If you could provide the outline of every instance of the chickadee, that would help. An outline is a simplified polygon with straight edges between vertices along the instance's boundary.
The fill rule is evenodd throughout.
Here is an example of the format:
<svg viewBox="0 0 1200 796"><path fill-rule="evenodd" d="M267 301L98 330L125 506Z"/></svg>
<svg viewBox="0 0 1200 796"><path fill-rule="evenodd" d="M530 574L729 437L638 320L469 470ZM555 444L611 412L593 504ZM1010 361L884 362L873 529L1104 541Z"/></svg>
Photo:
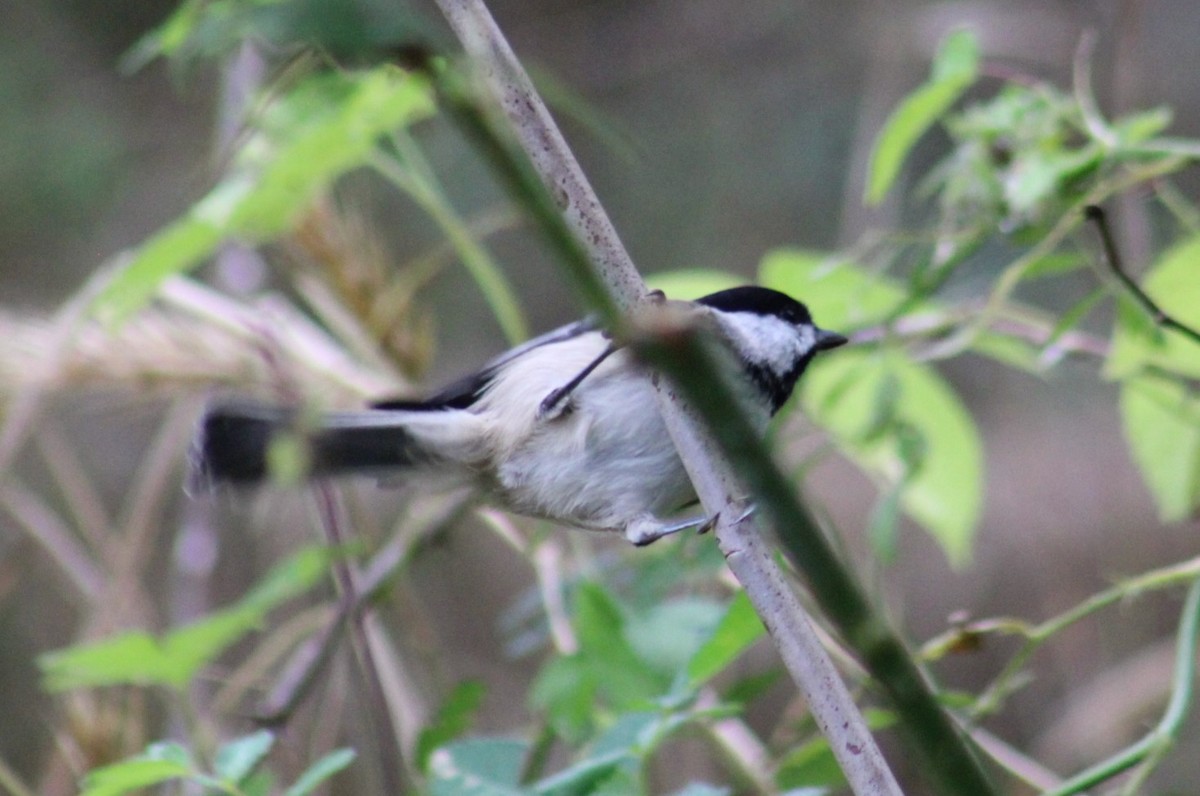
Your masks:
<svg viewBox="0 0 1200 796"><path fill-rule="evenodd" d="M308 476L370 473L425 484L432 476L440 489L472 485L491 503L515 513L593 530L621 532L632 544L645 545L669 533L704 524L702 519L671 524L662 519L695 500L695 493L661 417L653 387L627 349L615 347L594 322L582 321L543 335L505 353L478 371L423 401L388 400L363 411L333 412L312 418L297 410L231 402L212 407L203 419L194 448L194 462L200 483L252 484L269 477L269 452L274 441L288 437L302 441ZM698 298L695 309L708 315L744 371L748 395L765 420L787 401L799 377L815 354L845 344L847 338L815 326L805 306L779 291L746 285Z"/></svg>

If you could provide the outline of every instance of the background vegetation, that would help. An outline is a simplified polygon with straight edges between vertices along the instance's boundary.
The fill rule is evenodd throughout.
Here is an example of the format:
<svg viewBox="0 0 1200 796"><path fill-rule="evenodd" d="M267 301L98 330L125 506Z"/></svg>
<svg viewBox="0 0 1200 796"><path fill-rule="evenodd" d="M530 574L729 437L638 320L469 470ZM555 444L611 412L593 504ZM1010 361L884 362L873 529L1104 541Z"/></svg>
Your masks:
<svg viewBox="0 0 1200 796"><path fill-rule="evenodd" d="M411 63L413 42L454 49L432 8L355 3L185 3L166 26L156 3L124 20L85 5L5 7L4 222L3 429L0 433L3 632L0 671L15 719L0 725L0 779L9 792L67 793L90 770L89 793L115 793L138 783L187 780L228 792L306 791L328 775L343 792L386 792L415 781L433 792L458 793L468 772L484 773L500 792L522 777L544 792L775 790L836 783L828 755L707 537L673 540L642 550L361 483L334 492L275 489L253 501L186 502L180 488L191 425L212 387L341 405L448 380L515 340L579 313L546 250L458 129L395 63ZM633 256L674 296L753 278L806 299L823 325L854 333L858 345L815 371L775 443L877 599L933 664L949 701L974 722L1005 788L1044 787L1103 760L1127 790L1185 791L1197 780L1195 719L1188 716L1196 618L1178 600L1196 573L1194 512L1200 492L1200 410L1195 402L1197 294L1196 119L1185 34L1199 22L1191 4L900 4L884 18L862 3L663 3L496 6L496 16L552 101ZM1122 263L1150 297L1121 282L1084 207L1107 206ZM331 654L310 688L298 674L313 649ZM867 688L862 699L880 729L893 720ZM348 579L375 607L367 614L345 599ZM294 43L317 38L322 54L299 56Z"/></svg>

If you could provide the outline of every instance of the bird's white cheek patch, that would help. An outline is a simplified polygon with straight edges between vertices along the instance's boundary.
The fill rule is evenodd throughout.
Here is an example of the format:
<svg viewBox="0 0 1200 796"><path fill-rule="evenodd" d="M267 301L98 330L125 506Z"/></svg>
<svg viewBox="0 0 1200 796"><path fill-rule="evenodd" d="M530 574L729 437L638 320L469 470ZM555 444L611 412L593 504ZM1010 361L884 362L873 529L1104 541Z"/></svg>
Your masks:
<svg viewBox="0 0 1200 796"><path fill-rule="evenodd" d="M777 375L789 373L795 365L815 344L815 330L809 325L796 326L772 316L762 316L749 313L736 313L736 323L727 325L740 353L747 361L765 367Z"/></svg>

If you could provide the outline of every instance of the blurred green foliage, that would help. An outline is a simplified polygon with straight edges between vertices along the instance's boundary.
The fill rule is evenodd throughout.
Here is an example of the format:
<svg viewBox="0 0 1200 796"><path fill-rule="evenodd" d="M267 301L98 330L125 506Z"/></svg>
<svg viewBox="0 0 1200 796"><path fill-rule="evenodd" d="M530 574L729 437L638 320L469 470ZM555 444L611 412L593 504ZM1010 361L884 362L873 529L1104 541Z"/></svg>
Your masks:
<svg viewBox="0 0 1200 796"><path fill-rule="evenodd" d="M356 756L353 750L341 749L323 756L306 769L293 784L280 791L270 773L260 767L275 742L274 733L263 730L226 742L217 750L212 771L206 771L196 762L186 747L175 742L160 742L152 744L140 755L93 770L83 779L81 796L120 796L153 786L184 782L209 792L236 794L240 796L265 796L278 792L285 796L307 796L328 779L352 763Z"/></svg>
<svg viewBox="0 0 1200 796"><path fill-rule="evenodd" d="M157 639L147 633L136 631L116 635L104 640L63 649L43 656L39 661L48 690L58 690L117 685L165 686L182 691L225 650L248 633L260 627L271 610L311 589L325 576L330 556L323 548L304 548L274 567L256 587L234 605L196 622L171 631Z"/></svg>
<svg viewBox="0 0 1200 796"><path fill-rule="evenodd" d="M950 153L919 183L933 215L928 229L865 252L831 255L798 250L773 250L762 259L760 282L806 299L821 326L855 334L860 345L815 364L803 383L801 403L831 444L877 483L879 495L868 535L879 560L896 556L901 511L928 530L956 566L970 558L984 491L984 452L974 420L933 362L972 352L1033 371L1044 368L1101 304L1113 298L1117 317L1111 339L1091 334L1089 343L1104 350L1105 376L1120 382L1122 417L1132 453L1165 518L1182 518L1200 508L1200 347L1163 325L1104 271L1072 308L1060 314L1025 306L1011 299L1018 284L1079 274L1089 263L1069 243L1087 207L1152 180L1164 180L1200 157L1200 145L1163 136L1170 115L1158 109L1107 122L1087 95L1065 93L1043 82L1011 82L959 109L956 103L982 89L979 45L968 31L948 36L935 59L930 79L905 98L884 127L875 148L866 196L877 202L898 184L907 158L922 135L941 124L951 141ZM377 60L426 43L425 26L379 2L325 3L315 0L188 0L129 56L131 65L164 55L177 64L223 57L247 41L268 42L288 57L314 46L326 55L267 88L257 100L228 168L215 187L187 213L141 245L113 275L94 305L97 315L117 323L145 310L166 278L196 269L224 242L271 243L287 237L302 216L352 172L368 170L413 195L442 225L511 337L524 327L519 308L486 254L474 248L407 130L436 112L427 80ZM772 675L742 676L735 665L766 634L743 595L730 596L702 566L703 585L680 590L679 562L648 555L627 566L637 583L624 589L591 571L563 587L571 643L547 650L549 607L537 602L538 647L546 655L527 698L540 730L527 739L476 735L473 722L487 694L477 683L458 684L417 737L414 768L429 793L547 794L646 793L652 759L683 733L712 733L720 720L741 717ZM165 686L177 699L277 607L312 588L325 574L329 555L310 550L283 564L232 607L156 637L138 630L46 655L41 663L49 689L73 689L120 685ZM206 768L186 744L157 743L137 757L94 770L84 779L84 793L101 796L177 780L235 793L266 794L277 787L263 765L275 739L257 732L224 743ZM1159 259L1143 282L1147 293L1182 324L1200 325L1200 242L1175 197L1177 244ZM810 726L796 742L768 750L773 768L764 777L776 789L836 786L838 778L832 755ZM950 296L941 290L973 253L1001 237L1022 250L984 295ZM734 281L719 271L660 273L652 283L675 297L700 295ZM354 753L342 750L316 760L285 793L300 795L349 764ZM566 762L551 772L543 746L563 749ZM683 794L725 793L719 786L694 781ZM888 726L891 714L875 714L875 727ZM764 772L733 771L734 780Z"/></svg>

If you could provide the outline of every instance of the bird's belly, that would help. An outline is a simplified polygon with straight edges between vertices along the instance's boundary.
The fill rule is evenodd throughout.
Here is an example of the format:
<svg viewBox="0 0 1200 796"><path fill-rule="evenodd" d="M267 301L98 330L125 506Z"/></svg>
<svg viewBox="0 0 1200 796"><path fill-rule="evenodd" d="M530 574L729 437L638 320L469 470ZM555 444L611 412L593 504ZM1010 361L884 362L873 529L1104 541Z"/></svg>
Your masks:
<svg viewBox="0 0 1200 796"><path fill-rule="evenodd" d="M503 502L517 512L596 530L621 530L638 516L669 514L695 498L691 484L658 411L651 386L641 383L621 400L591 393L573 411L538 425L526 442L514 450L496 474Z"/></svg>

